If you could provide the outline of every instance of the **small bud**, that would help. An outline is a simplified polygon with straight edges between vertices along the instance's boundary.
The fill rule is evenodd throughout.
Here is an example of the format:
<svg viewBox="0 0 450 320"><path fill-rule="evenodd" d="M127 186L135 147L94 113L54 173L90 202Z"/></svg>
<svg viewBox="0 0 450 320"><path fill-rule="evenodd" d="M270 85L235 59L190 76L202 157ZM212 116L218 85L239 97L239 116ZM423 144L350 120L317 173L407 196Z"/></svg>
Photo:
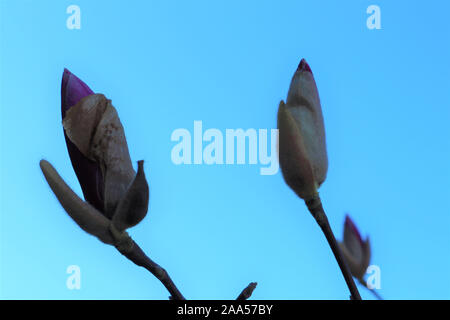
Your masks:
<svg viewBox="0 0 450 320"><path fill-rule="evenodd" d="M113 217L112 222L118 231L123 231L128 228L133 227L143 220L146 215L148 210L149 194L149 188L145 176L143 165L144 161L138 161L138 170L134 179L123 198L119 203Z"/></svg>
<svg viewBox="0 0 450 320"><path fill-rule="evenodd" d="M286 102L281 101L279 106L278 115L279 143L279 156L280 166L286 183L296 192L298 196L306 200L310 199L316 195L319 187L324 181L326 177L328 166L326 147L324 123L319 96L315 81L309 65L302 59L292 79Z"/></svg>
<svg viewBox="0 0 450 320"><path fill-rule="evenodd" d="M51 164L45 160L40 160L40 167L50 187L65 210L74 221L86 232L97 237L103 242L109 244L114 244L115 241L109 230L110 221L101 213L88 203L79 198L60 176Z"/></svg>
<svg viewBox="0 0 450 320"><path fill-rule="evenodd" d="M349 216L347 215L345 219L344 228L344 233L343 240L340 244L341 251L353 276L361 281L369 265L371 256L371 250L368 236L365 241L363 241L358 229Z"/></svg>

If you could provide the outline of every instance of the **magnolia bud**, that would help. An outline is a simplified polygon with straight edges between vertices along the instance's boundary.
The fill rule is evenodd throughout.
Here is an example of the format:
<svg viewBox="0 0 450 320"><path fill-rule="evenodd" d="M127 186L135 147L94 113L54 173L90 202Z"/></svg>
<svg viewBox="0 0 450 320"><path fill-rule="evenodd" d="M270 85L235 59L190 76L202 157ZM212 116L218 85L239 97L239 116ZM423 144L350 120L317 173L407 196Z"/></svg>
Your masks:
<svg viewBox="0 0 450 320"><path fill-rule="evenodd" d="M149 188L145 176L143 165L144 161L138 161L138 170L136 176L131 184L122 200L119 203L113 217L112 222L118 231L123 231L126 229L136 225L143 220L147 213L149 198Z"/></svg>
<svg viewBox="0 0 450 320"><path fill-rule="evenodd" d="M99 165L103 179L103 185L104 213L108 219L112 217L118 203L124 196L128 187L135 176L135 172L132 165L123 128L116 111L109 100L103 94L92 94L82 99L68 110L63 121L63 125L67 136L70 140L85 157Z"/></svg>
<svg viewBox="0 0 450 320"><path fill-rule="evenodd" d="M61 107L65 137L70 157L84 194L86 203L73 192L50 164L44 160L39 163L49 185L66 211L81 228L106 243L113 244L122 252L128 252L133 246L132 240L124 230L139 223L146 215L148 207L149 190L143 169L143 161L138 161L138 171L136 175L132 166L123 127L116 111L109 100L103 94L96 94L83 82L65 68L63 76L61 95Z"/></svg>
<svg viewBox="0 0 450 320"><path fill-rule="evenodd" d="M344 228L344 235L343 240L340 244L341 251L353 276L358 279L362 280L365 273L369 265L371 256L371 250L368 236L364 242L356 226L347 214L345 221Z"/></svg>
<svg viewBox="0 0 450 320"><path fill-rule="evenodd" d="M327 173L328 163L326 148L324 124L319 96L314 78L310 68L304 59L302 59L292 79L286 102L281 101L279 106L278 115L279 143L279 159L280 165L285 181L297 194L300 197L307 200L315 196L320 185L324 182Z"/></svg>

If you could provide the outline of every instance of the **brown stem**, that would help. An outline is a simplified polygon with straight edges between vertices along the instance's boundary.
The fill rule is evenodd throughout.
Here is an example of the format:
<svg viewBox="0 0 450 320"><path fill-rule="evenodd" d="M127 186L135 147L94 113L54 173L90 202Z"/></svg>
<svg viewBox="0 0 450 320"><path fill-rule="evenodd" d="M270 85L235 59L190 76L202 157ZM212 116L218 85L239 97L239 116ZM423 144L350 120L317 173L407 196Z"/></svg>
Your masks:
<svg viewBox="0 0 450 320"><path fill-rule="evenodd" d="M251 282L240 294L237 298L236 300L247 300L252 294L257 285L257 282Z"/></svg>
<svg viewBox="0 0 450 320"><path fill-rule="evenodd" d="M171 295L168 299L175 300L185 300L184 296L181 293L173 282L166 270L160 266L148 257L142 250L137 243L133 241L133 245L131 251L125 252L120 252L127 258L137 265L143 267L153 274L156 278L160 280L161 282L167 289Z"/></svg>
<svg viewBox="0 0 450 320"><path fill-rule="evenodd" d="M361 300L361 297L357 288L354 281L349 269L346 264L336 240L321 202L320 198L318 195L310 199L305 201L306 205L320 227L326 238L331 249L340 268L351 294L351 300Z"/></svg>
<svg viewBox="0 0 450 320"><path fill-rule="evenodd" d="M171 295L169 298L171 300L185 300L184 296L181 293L173 282L166 270L160 266L155 262L148 257L134 240L130 240L132 241L132 247L130 251L119 250L119 252L131 261L137 265L143 267L152 273L164 285ZM257 282L251 282L239 295L236 300L246 300L251 297L252 294L257 285Z"/></svg>

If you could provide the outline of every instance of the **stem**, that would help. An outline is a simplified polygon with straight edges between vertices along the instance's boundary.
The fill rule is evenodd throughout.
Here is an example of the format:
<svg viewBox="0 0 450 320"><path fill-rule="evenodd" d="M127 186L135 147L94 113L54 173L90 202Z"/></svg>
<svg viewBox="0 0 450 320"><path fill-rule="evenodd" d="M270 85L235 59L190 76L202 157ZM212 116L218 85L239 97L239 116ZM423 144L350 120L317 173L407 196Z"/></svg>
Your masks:
<svg viewBox="0 0 450 320"><path fill-rule="evenodd" d="M379 300L384 300L379 294L376 290L373 289L368 287L367 282L363 279L358 279L359 283L362 285L367 289Z"/></svg>
<svg viewBox="0 0 450 320"><path fill-rule="evenodd" d="M352 300L361 300L361 297L350 272L341 253L340 249L334 235L323 207L319 196L318 195L310 199L305 201L306 205L320 227L326 238L331 249L340 268L350 292Z"/></svg>
<svg viewBox="0 0 450 320"><path fill-rule="evenodd" d="M185 298L178 289L170 277L167 271L152 260L148 257L138 245L137 243L133 241L133 245L131 251L127 252L122 252L119 250L123 255L137 265L143 267L153 274L164 285L171 295L169 298L171 300L186 300ZM251 282L239 295L236 300L247 300L252 294L257 285L257 282Z"/></svg>
<svg viewBox="0 0 450 320"><path fill-rule="evenodd" d="M148 257L142 250L137 243L133 241L133 245L131 251L127 252L120 252L127 258L137 265L143 267L153 274L156 278L160 280L161 282L167 289L171 295L168 299L175 300L185 300L184 296L181 293L173 282L166 270L160 266Z"/></svg>
<svg viewBox="0 0 450 320"><path fill-rule="evenodd" d="M255 282L251 282L240 294L237 298L236 300L247 300L252 294L257 285L257 283Z"/></svg>

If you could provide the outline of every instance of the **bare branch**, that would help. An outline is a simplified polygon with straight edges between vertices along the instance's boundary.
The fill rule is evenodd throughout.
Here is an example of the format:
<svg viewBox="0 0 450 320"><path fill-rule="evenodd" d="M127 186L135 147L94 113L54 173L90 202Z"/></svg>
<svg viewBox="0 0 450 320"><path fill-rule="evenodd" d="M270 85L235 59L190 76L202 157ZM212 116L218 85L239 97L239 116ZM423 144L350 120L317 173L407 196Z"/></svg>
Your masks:
<svg viewBox="0 0 450 320"><path fill-rule="evenodd" d="M153 274L156 278L160 280L163 285L164 285L171 295L169 298L171 300L185 300L184 296L181 293L173 282L166 270L160 266L148 257L142 250L137 243L133 241L133 246L131 251L125 252L120 252L127 258L137 265L143 267Z"/></svg>
<svg viewBox="0 0 450 320"><path fill-rule="evenodd" d="M257 282L251 282L240 294L237 298L236 300L246 300L251 297L251 296L257 285Z"/></svg>

